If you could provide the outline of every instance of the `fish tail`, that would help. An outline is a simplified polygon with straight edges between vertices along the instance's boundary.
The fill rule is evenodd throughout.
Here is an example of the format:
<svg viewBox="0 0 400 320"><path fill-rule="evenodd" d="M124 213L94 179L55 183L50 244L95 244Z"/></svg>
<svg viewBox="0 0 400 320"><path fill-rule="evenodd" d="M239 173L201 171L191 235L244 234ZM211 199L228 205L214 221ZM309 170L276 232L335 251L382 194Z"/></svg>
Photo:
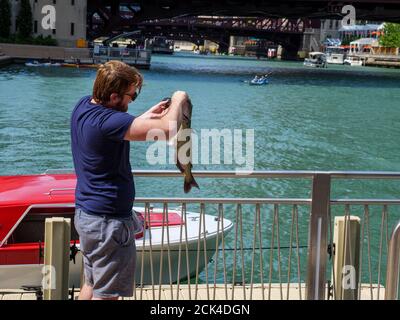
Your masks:
<svg viewBox="0 0 400 320"><path fill-rule="evenodd" d="M192 178L187 181L185 179L184 184L184 192L186 193L191 192L189 191L193 188L191 187L195 187L199 189L199 187L197 183L193 177L192 175Z"/></svg>
<svg viewBox="0 0 400 320"><path fill-rule="evenodd" d="M199 189L199 186L195 180L192 174L191 170L191 166L190 164L187 168L186 172L185 170L184 188L184 192L187 193L193 188L191 187L195 187Z"/></svg>

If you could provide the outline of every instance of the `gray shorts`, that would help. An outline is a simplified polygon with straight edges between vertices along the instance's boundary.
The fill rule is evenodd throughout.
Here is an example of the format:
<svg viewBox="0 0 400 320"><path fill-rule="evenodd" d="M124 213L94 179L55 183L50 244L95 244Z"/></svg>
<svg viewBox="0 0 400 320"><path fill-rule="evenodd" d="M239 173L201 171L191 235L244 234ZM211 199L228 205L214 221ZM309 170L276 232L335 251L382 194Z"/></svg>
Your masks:
<svg viewBox="0 0 400 320"><path fill-rule="evenodd" d="M80 239L80 249L83 255L85 280L87 284L93 288L93 296L97 298L129 297L133 295L136 258L135 236L136 222L133 217L121 218L117 218L104 215L91 215L86 213L80 209L76 209L74 223Z"/></svg>

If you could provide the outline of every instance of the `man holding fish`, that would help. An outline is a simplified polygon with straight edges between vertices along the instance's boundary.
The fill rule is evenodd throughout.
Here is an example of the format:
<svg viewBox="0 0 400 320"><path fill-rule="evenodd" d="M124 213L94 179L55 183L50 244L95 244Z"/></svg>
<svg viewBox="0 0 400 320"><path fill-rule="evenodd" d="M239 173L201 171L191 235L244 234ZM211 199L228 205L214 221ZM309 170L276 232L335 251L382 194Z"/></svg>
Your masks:
<svg viewBox="0 0 400 320"><path fill-rule="evenodd" d="M152 130L161 130L167 139L171 139L174 132L171 122L176 123L179 130L176 137L178 151L177 166L185 176L184 189L186 193L194 186L198 187L191 173L191 144L190 137L180 137L182 131L190 128L192 106L188 95L182 91L175 92L169 100L163 100L138 117L128 114L128 104L134 101L139 94L143 83L143 77L136 69L120 61L110 61L98 67L92 95L83 97L74 108L71 118L71 143L73 159L77 180L75 196L76 207L74 223L80 238L80 249L83 255L85 280L78 299L115 300L122 296L128 297L133 295L136 258L135 231L140 227L132 212L135 190L129 157L130 141L145 141ZM182 138L190 145L185 154L187 159L180 161L179 150L182 146Z"/></svg>

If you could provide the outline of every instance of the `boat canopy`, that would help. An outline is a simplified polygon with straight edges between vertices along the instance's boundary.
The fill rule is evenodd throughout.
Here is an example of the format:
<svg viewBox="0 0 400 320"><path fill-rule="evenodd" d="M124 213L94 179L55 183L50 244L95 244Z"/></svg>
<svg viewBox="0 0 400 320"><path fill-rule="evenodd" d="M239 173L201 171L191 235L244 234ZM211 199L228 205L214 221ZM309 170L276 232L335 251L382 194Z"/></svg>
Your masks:
<svg viewBox="0 0 400 320"><path fill-rule="evenodd" d="M42 174L40 175L0 176L0 248L14 229L29 211L32 208L49 207L56 206L60 207L65 206L69 206L73 207L75 203L76 174Z"/></svg>
<svg viewBox="0 0 400 320"><path fill-rule="evenodd" d="M309 55L312 59L313 58L320 56L325 56L325 53L321 52L310 52Z"/></svg>
<svg viewBox="0 0 400 320"><path fill-rule="evenodd" d="M322 43L326 46L339 46L341 45L341 41L340 39L332 38L326 38L326 40Z"/></svg>

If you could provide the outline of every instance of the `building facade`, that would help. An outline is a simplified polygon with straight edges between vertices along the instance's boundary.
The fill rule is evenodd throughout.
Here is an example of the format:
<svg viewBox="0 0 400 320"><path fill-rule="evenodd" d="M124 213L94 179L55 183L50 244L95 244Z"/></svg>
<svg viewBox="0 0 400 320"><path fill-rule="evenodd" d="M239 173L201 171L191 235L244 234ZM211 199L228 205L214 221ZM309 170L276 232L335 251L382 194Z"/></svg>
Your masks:
<svg viewBox="0 0 400 320"><path fill-rule="evenodd" d="M51 36L52 38L57 40L59 46L70 47L76 47L78 43L82 43L82 40L86 40L87 1L88 0L30 0L32 10L33 34L34 37L42 35L44 37ZM11 8L11 33L16 33L17 31L16 21L20 8L21 0L10 0ZM51 21L48 15L54 13L55 29L48 26ZM55 10L49 11L47 6L52 6Z"/></svg>
<svg viewBox="0 0 400 320"><path fill-rule="evenodd" d="M312 51L319 51L323 50L324 42L325 44L326 39L336 39L340 38L340 34L339 30L341 27L341 20L325 19L320 20L320 28L310 28L305 30L303 37L303 45L302 50L305 54Z"/></svg>

